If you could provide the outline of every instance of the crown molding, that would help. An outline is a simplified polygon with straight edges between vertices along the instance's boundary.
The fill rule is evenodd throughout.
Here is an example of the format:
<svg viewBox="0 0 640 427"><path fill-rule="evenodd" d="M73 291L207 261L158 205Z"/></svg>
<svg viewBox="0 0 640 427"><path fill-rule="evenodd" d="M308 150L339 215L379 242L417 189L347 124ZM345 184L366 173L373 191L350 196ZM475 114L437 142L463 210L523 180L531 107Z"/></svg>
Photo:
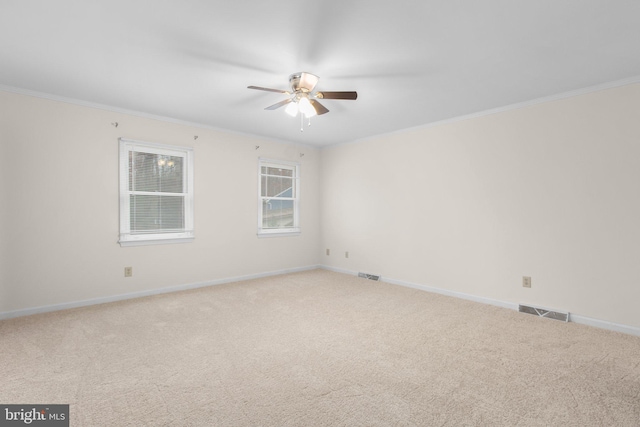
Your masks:
<svg viewBox="0 0 640 427"><path fill-rule="evenodd" d="M494 108L464 115L398 130L386 133L378 134L350 141L333 144L322 147L327 148L343 145L364 142L384 137L388 137L448 124L500 113L529 107L541 104L565 99L589 94L596 92L615 88L640 83L640 76L634 76L629 78L613 81L547 96Z"/></svg>
<svg viewBox="0 0 640 427"><path fill-rule="evenodd" d="M223 128L216 127L196 122L192 122L161 115L157 115L140 111L126 109L105 104L103 104L42 92L6 85L0 84L0 91L12 93L80 106L102 110L115 113L155 120L164 122L210 130L259 139L265 141L298 146L303 146L307 148L320 148L316 145L310 144L271 138L260 135Z"/></svg>

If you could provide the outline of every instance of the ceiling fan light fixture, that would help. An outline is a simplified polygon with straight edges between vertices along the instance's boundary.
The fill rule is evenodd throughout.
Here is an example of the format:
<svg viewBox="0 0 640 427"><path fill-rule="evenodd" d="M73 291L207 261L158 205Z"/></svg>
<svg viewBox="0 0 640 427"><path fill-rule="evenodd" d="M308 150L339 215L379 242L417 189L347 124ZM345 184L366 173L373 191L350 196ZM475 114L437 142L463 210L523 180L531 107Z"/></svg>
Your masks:
<svg viewBox="0 0 640 427"><path fill-rule="evenodd" d="M302 113L308 118L315 116L317 114L316 111L311 104L308 98L309 97L301 97L298 104L299 104L299 109L301 113Z"/></svg>
<svg viewBox="0 0 640 427"><path fill-rule="evenodd" d="M294 117L298 114L298 104L295 102L290 102L285 110L286 113L291 116Z"/></svg>
<svg viewBox="0 0 640 427"><path fill-rule="evenodd" d="M307 93L312 92L319 80L319 77L313 74L305 72L297 72L299 73L294 73L289 76L289 82L292 92L303 92Z"/></svg>

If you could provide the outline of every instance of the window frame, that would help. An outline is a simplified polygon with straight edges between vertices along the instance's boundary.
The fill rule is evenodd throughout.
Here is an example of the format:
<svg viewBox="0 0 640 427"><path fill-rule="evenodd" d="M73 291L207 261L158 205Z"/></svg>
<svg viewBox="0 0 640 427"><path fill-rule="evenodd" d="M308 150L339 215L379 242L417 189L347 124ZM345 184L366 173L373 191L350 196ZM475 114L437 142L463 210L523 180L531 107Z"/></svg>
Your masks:
<svg viewBox="0 0 640 427"><path fill-rule="evenodd" d="M119 138L119 185L120 231L118 243L122 246L134 246L158 244L187 243L194 240L194 185L193 148ZM179 197L183 197L184 228L177 232L145 233L135 234L131 233L130 214L130 198L131 194L150 193L129 190L129 156L130 152L139 152L171 156L184 158L183 169L183 191Z"/></svg>
<svg viewBox="0 0 640 427"><path fill-rule="evenodd" d="M300 164L297 162L278 160L265 158L258 158L258 214L257 233L258 237L294 236L301 234L300 221ZM292 198L279 198L276 200L291 200L293 203L293 227L271 228L263 228L263 199L275 199L272 197L262 196L262 166L288 169L293 171L292 178L294 182L292 194Z"/></svg>

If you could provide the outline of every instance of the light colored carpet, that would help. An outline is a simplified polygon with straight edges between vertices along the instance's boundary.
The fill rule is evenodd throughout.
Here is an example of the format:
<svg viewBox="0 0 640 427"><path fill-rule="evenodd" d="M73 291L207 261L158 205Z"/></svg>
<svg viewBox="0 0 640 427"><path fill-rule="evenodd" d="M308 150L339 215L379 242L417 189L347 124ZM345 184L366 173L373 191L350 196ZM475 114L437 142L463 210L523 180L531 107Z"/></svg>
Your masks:
<svg viewBox="0 0 640 427"><path fill-rule="evenodd" d="M539 318L509 310L321 270L305 272L2 321L0 325L0 403L70 403L71 426L470 426L640 426L640 338L574 324Z"/></svg>

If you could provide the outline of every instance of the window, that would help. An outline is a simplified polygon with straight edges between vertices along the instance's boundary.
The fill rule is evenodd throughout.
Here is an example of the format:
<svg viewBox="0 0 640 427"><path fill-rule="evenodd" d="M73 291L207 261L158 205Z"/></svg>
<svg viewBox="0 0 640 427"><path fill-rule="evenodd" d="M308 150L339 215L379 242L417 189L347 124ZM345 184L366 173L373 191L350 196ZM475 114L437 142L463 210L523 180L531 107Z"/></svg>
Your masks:
<svg viewBox="0 0 640 427"><path fill-rule="evenodd" d="M271 160L259 159L259 188L258 219L258 236L293 234L300 234L299 221L299 167L298 163Z"/></svg>
<svg viewBox="0 0 640 427"><path fill-rule="evenodd" d="M185 242L192 241L194 237L193 226L193 148L177 147L120 139L120 236L119 243L123 246Z"/></svg>

